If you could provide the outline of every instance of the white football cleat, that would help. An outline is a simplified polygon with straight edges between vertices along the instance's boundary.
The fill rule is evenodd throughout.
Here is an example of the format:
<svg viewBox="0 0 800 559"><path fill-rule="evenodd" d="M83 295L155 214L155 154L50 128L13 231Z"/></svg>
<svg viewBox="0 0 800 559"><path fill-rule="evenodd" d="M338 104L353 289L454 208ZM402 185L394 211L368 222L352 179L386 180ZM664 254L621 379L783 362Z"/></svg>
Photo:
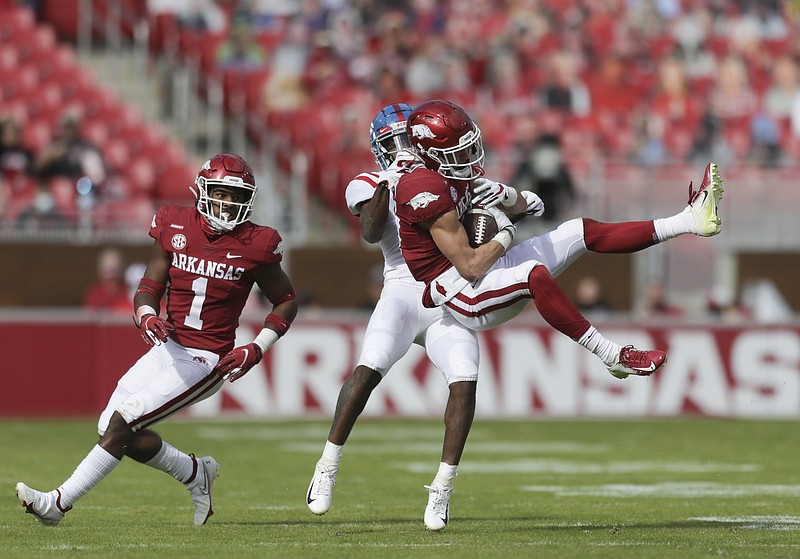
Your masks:
<svg viewBox="0 0 800 559"><path fill-rule="evenodd" d="M424 486L429 492L429 496L424 515L424 522L427 529L433 531L439 531L447 526L449 519L449 503L453 487L440 485L434 484Z"/></svg>
<svg viewBox="0 0 800 559"><path fill-rule="evenodd" d="M218 476L219 463L213 457L209 456L197 458L193 455L191 455L196 467L194 476L190 481L185 483L191 495L195 509L194 520L194 525L202 525L206 523L209 517L214 514L212 503L212 493L215 480Z"/></svg>
<svg viewBox="0 0 800 559"><path fill-rule="evenodd" d="M613 367L608 368L609 372L617 378L624 379L632 374L638 376L648 376L652 374L667 361L667 354L659 350L639 350L630 345L622 348Z"/></svg>
<svg viewBox="0 0 800 559"><path fill-rule="evenodd" d="M718 234L721 230L721 220L718 215L718 205L723 196L723 180L715 163L709 163L706 168L702 182L698 190L694 192L691 181L689 187L689 202L685 211L690 212L693 218L695 229L694 233L700 236L709 237Z"/></svg>
<svg viewBox="0 0 800 559"><path fill-rule="evenodd" d="M54 526L58 525L68 511L72 509L71 506L64 508L60 505L61 495L59 489L46 493L31 488L19 481L16 486L16 492L19 499L25 512L34 516L40 524L47 526Z"/></svg>
<svg viewBox="0 0 800 559"><path fill-rule="evenodd" d="M336 477L338 470L338 465L330 464L323 464L321 460L316 463L314 474L308 488L307 495L307 503L308 507L314 514L323 515L330 509L332 502L333 487L336 482Z"/></svg>

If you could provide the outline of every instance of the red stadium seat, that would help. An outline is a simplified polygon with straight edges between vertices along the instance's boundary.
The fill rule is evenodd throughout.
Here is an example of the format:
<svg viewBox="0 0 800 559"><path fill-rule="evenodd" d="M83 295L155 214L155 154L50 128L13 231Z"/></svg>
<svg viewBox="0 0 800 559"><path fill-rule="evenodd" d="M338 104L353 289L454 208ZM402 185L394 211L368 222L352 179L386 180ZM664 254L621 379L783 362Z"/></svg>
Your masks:
<svg viewBox="0 0 800 559"><path fill-rule="evenodd" d="M19 33L23 33L35 26L35 17L34 13L31 9L24 7L16 7L9 9L3 9L0 13L0 42L11 42Z"/></svg>

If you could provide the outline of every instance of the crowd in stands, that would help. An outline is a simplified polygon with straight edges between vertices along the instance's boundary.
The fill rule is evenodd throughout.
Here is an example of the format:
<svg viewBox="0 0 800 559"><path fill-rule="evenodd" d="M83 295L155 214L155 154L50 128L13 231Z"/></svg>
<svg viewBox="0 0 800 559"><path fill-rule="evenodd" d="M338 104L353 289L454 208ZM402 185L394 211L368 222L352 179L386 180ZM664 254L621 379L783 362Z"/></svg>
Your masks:
<svg viewBox="0 0 800 559"><path fill-rule="evenodd" d="M234 106L267 124L269 133L284 138L287 151L307 152L312 162L309 184L332 203L338 200L349 176L372 165L364 131L376 109L393 100L413 103L432 98L447 98L464 106L481 126L493 173L508 180L517 174L530 148L541 135L559 140L567 161L575 166L597 157L643 166L714 161L770 166L792 163L800 154L800 79L798 75L797 18L791 3L768 0L480 0L470 2L421 0L311 0L303 2L217 0L204 21L157 9L149 13L157 38L174 31L183 37L184 57L195 59L204 75L224 75L229 96L247 90L246 102Z"/></svg>
<svg viewBox="0 0 800 559"><path fill-rule="evenodd" d="M186 199L196 168L179 143L169 139L158 123L146 123L136 108L121 102L118 92L97 82L91 68L80 63L73 44L59 42L53 26L37 20L33 8L26 4L2 0L0 6L0 111L0 231L56 231L86 226L95 231L145 227L152 216L154 204L159 200Z"/></svg>
<svg viewBox="0 0 800 559"><path fill-rule="evenodd" d="M310 160L308 186L329 205L342 206L342 193L350 177L374 166L365 131L378 108L392 101L414 103L433 98L452 99L470 112L483 131L489 173L509 182L529 165L531 148L546 139L557 143L565 165L575 167L599 159L640 166L733 162L757 166L785 166L800 159L800 92L798 18L792 3L775 0L459 0L198 0L192 1L128 0L149 23L151 57L174 55L181 63L194 65L199 75L223 82L227 109L246 116L252 141L270 137L287 161L293 153L305 153Z"/></svg>

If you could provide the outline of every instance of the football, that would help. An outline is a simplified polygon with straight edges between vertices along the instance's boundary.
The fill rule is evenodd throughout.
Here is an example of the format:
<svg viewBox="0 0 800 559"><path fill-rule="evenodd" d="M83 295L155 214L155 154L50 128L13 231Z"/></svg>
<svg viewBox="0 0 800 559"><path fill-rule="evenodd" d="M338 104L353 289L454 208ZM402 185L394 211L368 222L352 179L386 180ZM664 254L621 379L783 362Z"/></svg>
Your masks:
<svg viewBox="0 0 800 559"><path fill-rule="evenodd" d="M464 214L462 222L469 238L470 246L476 248L492 239L499 231L497 223L494 217L488 210L477 207L473 207Z"/></svg>

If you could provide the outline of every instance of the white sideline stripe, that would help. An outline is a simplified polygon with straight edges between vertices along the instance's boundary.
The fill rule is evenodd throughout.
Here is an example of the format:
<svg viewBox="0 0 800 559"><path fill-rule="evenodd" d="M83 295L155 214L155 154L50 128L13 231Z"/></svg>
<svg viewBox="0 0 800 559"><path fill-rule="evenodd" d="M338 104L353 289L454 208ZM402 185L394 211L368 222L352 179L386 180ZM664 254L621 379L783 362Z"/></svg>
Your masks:
<svg viewBox="0 0 800 559"><path fill-rule="evenodd" d="M608 451L608 446L604 444L585 444L566 441L528 442L520 443L501 441L479 441L467 443L470 454L479 453L539 454L546 453L600 453ZM399 453L420 454L437 453L442 449L441 432L438 440L429 442L411 441L400 443L395 442L389 443L382 441L378 443L370 442L348 442L346 453L351 454L375 454L384 455L388 453ZM320 442L311 443L306 442L294 443L286 443L281 449L298 452L307 452L316 454L320 452Z"/></svg>
<svg viewBox="0 0 800 559"><path fill-rule="evenodd" d="M521 486L521 490L530 492L551 493L557 496L598 497L620 498L629 497L647 497L680 498L684 499L713 497L722 498L728 498L754 496L800 496L800 485L739 485L708 482L665 482L651 485L637 484L611 484L588 486L541 486L535 485Z"/></svg>
<svg viewBox="0 0 800 559"><path fill-rule="evenodd" d="M551 474L610 474L655 472L688 473L747 472L760 471L760 466L748 464L731 464L700 462L670 462L632 461L601 463L580 462L554 459L527 459L497 462L466 461L458 467L460 472L502 474ZM409 462L397 466L413 473L428 472L432 465L428 462Z"/></svg>
<svg viewBox="0 0 800 559"><path fill-rule="evenodd" d="M283 441L295 442L299 440L306 440L310 442L318 442L320 452L329 431L329 426L315 425L289 427L281 425L276 427L268 425L236 426L230 426L220 425L199 427L196 432L199 437L212 440L246 440ZM358 425L353 437L362 440L399 441L417 441L422 440L441 441L443 434L442 428L421 426L414 428L407 426L394 426L381 424L380 426Z"/></svg>
<svg viewBox="0 0 800 559"><path fill-rule="evenodd" d="M688 519L703 522L740 524L739 528L754 530L776 530L783 531L800 530L800 517L794 516L779 515L773 516L757 516L727 517L696 517Z"/></svg>

